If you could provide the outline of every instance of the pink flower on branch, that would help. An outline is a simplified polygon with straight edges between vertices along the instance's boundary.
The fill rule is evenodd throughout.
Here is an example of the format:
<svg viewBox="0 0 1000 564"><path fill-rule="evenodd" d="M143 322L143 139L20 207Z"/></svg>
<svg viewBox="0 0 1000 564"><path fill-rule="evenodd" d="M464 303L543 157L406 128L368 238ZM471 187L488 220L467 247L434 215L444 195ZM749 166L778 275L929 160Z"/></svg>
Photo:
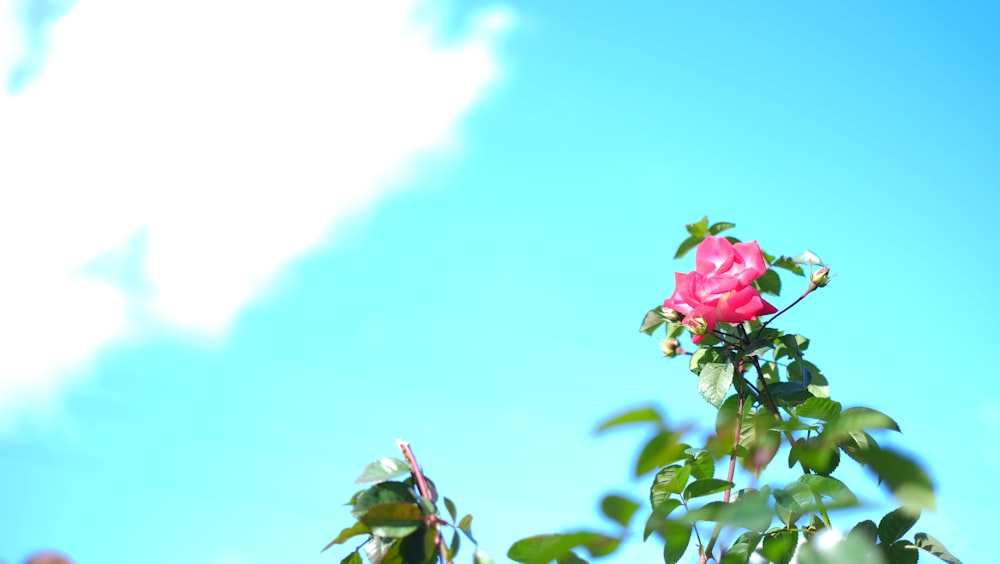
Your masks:
<svg viewBox="0 0 1000 564"><path fill-rule="evenodd" d="M737 323L752 320L759 316L776 313L777 309L762 298L752 283L769 269L757 242L731 244L725 237L709 236L696 249L696 271L675 274L675 290L672 296L664 301L664 306L685 316L683 322L692 332L694 343L698 342L720 322Z"/></svg>

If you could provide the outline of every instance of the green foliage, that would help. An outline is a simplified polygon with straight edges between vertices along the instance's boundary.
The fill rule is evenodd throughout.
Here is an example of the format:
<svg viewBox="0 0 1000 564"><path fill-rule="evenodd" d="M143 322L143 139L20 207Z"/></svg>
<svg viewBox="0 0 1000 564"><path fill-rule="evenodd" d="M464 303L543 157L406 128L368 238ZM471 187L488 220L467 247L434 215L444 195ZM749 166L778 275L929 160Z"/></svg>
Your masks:
<svg viewBox="0 0 1000 564"><path fill-rule="evenodd" d="M685 320L680 312L657 305L642 318L641 333L666 335L661 347L668 358L689 355L688 368L696 377L695 389L715 410L715 425L706 436L692 437L692 429L672 427L659 409L651 405L629 409L600 422L595 434L639 426L648 432L632 467L635 478L649 477L649 506L619 494L605 495L598 505L612 532L583 530L533 536L514 542L507 554L513 562L573 564L612 554L633 536L629 528L642 526L642 540L662 542L664 563L713 560L721 564L747 564L754 554L779 564L915 563L923 551L951 564L961 564L939 541L924 532L904 539L919 520L921 510L934 508L934 484L924 468L910 456L880 445L874 437L901 431L896 421L882 412L862 406L847 407L832 398L829 378L807 353L811 343L805 336L771 326L784 309L770 317L730 323L698 317ZM417 488L419 470L409 456L411 464L387 457L368 466L357 482L370 485L349 502L357 522L342 531L324 550L362 536L368 539L341 562L360 564L362 548L375 564L427 564L456 557L463 536L474 543L471 514L461 518L452 499L443 498L447 519L436 510L437 494L431 481ZM829 271L813 252L775 256L762 251L761 258L770 268L763 272L753 266L752 289L777 298L787 286L781 276L804 276L803 293L785 308L794 307L829 281ZM849 486L835 476L844 463L862 465L902 505L877 520L863 519L838 540L838 512L861 505ZM710 223L706 217L686 226L687 235L674 254L679 259L706 240L736 226L729 222ZM768 481L764 474L781 451L801 474L788 483ZM688 326L696 327L698 344L680 345ZM474 564L493 564L478 549L473 556ZM452 528L451 541L445 550L441 530ZM690 380L677 380L675 386L690 386ZM742 487L748 478L758 488ZM406 474L413 474L403 481L391 481ZM733 268L749 268L738 260Z"/></svg>

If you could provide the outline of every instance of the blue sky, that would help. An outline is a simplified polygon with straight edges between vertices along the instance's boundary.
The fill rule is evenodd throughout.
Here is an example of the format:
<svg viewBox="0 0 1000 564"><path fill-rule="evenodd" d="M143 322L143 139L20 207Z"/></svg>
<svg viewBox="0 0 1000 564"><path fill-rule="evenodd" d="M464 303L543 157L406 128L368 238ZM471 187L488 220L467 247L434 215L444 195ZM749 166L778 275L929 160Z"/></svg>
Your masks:
<svg viewBox="0 0 1000 564"><path fill-rule="evenodd" d="M1000 457L982 447L1000 440L1000 395L991 385L989 328L1000 307L991 297L1000 195L997 11L993 3L708 3L373 2L341 8L316 0L293 0L275 8L232 2L87 0L47 4L55 15L26 21L16 10L46 2L4 0L0 52L7 88L0 98L0 374L0 561L19 562L35 549L58 548L82 563L185 562L200 564L338 562L343 553L317 553L349 521L345 503L364 464L395 453L397 436L411 442L426 471L474 522L482 547L500 563L511 541L532 534L601 525L595 507L603 491L643 492L628 474L641 434L591 435L599 420L630 405L655 402L676 422L713 420L683 361L668 362L637 328L644 313L672 293L673 273L691 262L671 260L686 224L703 216L737 223L735 234L775 254L816 251L838 274L833 284L781 318L780 327L814 339L807 356L829 376L834 400L880 408L896 418L905 434L885 439L925 460L940 490L940 511L919 523L967 562L985 561L990 524L988 478L1000 469ZM630 546L620 562L657 561L655 546ZM872 485L861 490L878 512L892 503ZM780 308L801 291L790 277Z"/></svg>

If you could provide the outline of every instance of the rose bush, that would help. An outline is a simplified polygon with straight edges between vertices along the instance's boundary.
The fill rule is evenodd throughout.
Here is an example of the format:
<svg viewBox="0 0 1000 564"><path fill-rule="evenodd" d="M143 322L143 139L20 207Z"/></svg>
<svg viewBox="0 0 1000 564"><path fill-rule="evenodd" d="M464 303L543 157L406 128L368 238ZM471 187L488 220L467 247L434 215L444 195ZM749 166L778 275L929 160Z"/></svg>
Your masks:
<svg viewBox="0 0 1000 564"><path fill-rule="evenodd" d="M675 273L675 289L673 295L664 302L664 307L683 315L683 324L691 330L694 344L700 342L706 333L713 331L719 322L738 323L755 320L758 316L776 313L777 309L762 298L759 292L752 284L769 269L757 241L732 244L726 237L708 236L696 248L696 269L688 273Z"/></svg>

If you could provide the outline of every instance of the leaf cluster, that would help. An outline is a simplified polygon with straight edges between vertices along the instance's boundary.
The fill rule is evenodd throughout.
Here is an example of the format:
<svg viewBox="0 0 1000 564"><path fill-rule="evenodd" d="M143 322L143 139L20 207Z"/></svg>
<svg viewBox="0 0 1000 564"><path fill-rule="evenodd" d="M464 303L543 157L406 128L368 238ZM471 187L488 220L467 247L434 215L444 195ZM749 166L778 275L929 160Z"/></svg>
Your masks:
<svg viewBox="0 0 1000 564"><path fill-rule="evenodd" d="M472 515L468 514L459 519L455 503L447 497L441 497L447 513L447 519L439 511L437 505L438 498L437 489L432 480L424 476L429 492L429 497L422 496L417 488L416 477L407 462L393 458L383 458L368 465L355 482L371 486L355 493L347 504L352 508L351 513L356 520L352 525L343 529L322 551L357 537L364 537L359 545L342 560L340 564L362 564L362 551L372 564L432 564L439 561L441 550L438 543L443 542L442 531L444 527L452 529L451 540L446 549L447 561L451 562L459 551L463 535L477 547L473 555L473 564L492 564L492 560L480 550L472 534ZM402 480L393 480L403 476L408 476Z"/></svg>

